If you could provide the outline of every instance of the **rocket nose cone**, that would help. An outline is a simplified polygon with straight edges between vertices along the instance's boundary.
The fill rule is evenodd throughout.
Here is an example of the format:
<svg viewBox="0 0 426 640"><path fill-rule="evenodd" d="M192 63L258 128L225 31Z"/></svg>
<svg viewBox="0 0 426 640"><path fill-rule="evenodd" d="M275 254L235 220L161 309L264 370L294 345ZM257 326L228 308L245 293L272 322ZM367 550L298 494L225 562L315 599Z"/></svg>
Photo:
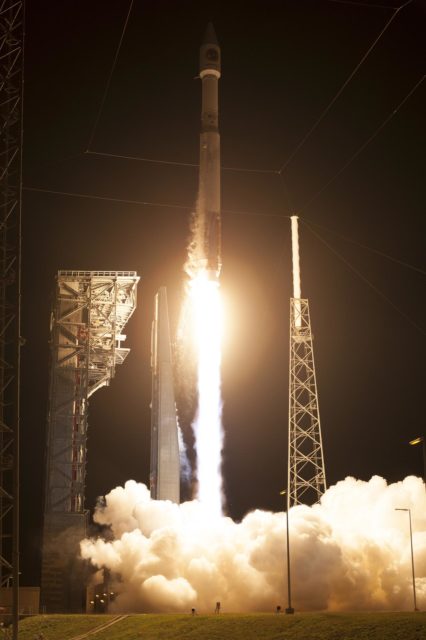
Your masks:
<svg viewBox="0 0 426 640"><path fill-rule="evenodd" d="M214 45L219 46L219 45L216 34L213 24L209 22L206 29L202 44L210 44Z"/></svg>
<svg viewBox="0 0 426 640"><path fill-rule="evenodd" d="M221 56L220 46L219 46L213 24L209 21L205 34L203 42L200 47L200 60L199 64L200 74L200 79L207 75L215 75L218 79L220 76L221 64L220 60Z"/></svg>

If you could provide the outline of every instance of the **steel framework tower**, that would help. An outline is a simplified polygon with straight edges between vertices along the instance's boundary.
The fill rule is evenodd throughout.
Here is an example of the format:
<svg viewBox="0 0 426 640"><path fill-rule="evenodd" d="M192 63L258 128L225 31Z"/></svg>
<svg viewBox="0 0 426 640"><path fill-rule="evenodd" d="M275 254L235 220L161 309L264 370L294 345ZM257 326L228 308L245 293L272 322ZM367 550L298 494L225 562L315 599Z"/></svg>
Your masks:
<svg viewBox="0 0 426 640"><path fill-rule="evenodd" d="M20 352L21 225L22 157L23 58L24 40L24 2L17 0L0 0L0 7L0 586L6 586L13 577L13 639L18 638L19 580L19 410Z"/></svg>
<svg viewBox="0 0 426 640"><path fill-rule="evenodd" d="M108 384L115 374L116 365L123 363L130 350L120 346L125 337L121 332L136 307L136 291L139 278L134 271L111 272L107 271L59 271L56 280L56 292L51 319L51 365L49 403L47 426L47 449L41 592L42 607L49 612L82 612L85 600L82 566L77 562L79 543L86 535L87 513L84 507L86 448L88 420L88 400L95 391Z"/></svg>
<svg viewBox="0 0 426 640"><path fill-rule="evenodd" d="M308 300L301 297L298 232L298 216L291 216L292 234L293 274L293 297L290 302L290 352L289 385L288 481L287 502L288 508L297 504L313 504L318 502L326 489L326 481L315 369L313 343Z"/></svg>

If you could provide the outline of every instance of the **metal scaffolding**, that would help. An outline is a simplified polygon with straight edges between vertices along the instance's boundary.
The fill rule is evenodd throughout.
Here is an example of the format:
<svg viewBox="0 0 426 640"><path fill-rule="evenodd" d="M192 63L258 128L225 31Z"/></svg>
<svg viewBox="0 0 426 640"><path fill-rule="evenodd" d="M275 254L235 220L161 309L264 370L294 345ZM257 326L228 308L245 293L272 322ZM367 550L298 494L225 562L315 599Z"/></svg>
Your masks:
<svg viewBox="0 0 426 640"><path fill-rule="evenodd" d="M123 363L130 350L122 347L122 330L136 307L137 273L132 271L59 271L56 280L56 291L51 320L51 366L49 404L47 426L47 446L44 533L42 563L42 606L50 612L82 611L84 599L83 592L84 587L81 569L75 561L78 554L78 543L85 536L87 515L84 507L88 401L93 393L110 382L114 376L116 366Z"/></svg>
<svg viewBox="0 0 426 640"><path fill-rule="evenodd" d="M289 433L288 456L288 489L287 498L289 507L299 504L313 504L318 502L326 489L326 481L316 378L312 335L308 299L292 298L290 304L290 356L289 379Z"/></svg>
<svg viewBox="0 0 426 640"><path fill-rule="evenodd" d="M18 638L19 584L19 434L20 336L21 243L22 144L23 64L24 18L24 1L4 0L0 2L0 586L9 585L13 579L13 639Z"/></svg>

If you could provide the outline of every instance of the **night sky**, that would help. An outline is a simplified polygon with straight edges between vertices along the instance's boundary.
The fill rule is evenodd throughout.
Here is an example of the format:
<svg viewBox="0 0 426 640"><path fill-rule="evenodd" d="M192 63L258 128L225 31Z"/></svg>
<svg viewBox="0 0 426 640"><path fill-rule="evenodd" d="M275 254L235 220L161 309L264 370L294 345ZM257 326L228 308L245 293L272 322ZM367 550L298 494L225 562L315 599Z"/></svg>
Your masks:
<svg viewBox="0 0 426 640"><path fill-rule="evenodd" d="M148 483L150 430L150 331L154 294L160 285L167 285L173 330L177 325L182 298L189 215L197 194L197 168L98 156L85 153L92 135L90 151L194 164L198 162L201 85L198 79L198 51L207 22L213 20L222 50L222 78L220 82L220 124L222 151L223 258L222 288L229 317L223 355L224 426L225 430L224 475L229 515L237 519L253 508L281 510L287 471L289 297L291 293L290 214L300 214L302 293L310 302L327 478L330 485L350 474L366 480L376 473L393 482L422 471L421 449L408 447L407 440L424 433L425 305L424 216L421 208L424 185L424 114L426 82L421 83L379 133L334 181L324 188L404 100L423 76L425 2L415 0L400 11L331 109L295 155L291 155L387 23L398 0L354 1L301 0L228 2L135 0L102 111L100 107L129 7L129 1L40 0L27 6L24 125L23 265L22 436L22 584L39 583L45 429L48 383L50 303L57 270L136 270L141 277L138 308L125 330L131 353L110 386L97 392L90 402L86 506L92 510L97 497L131 478ZM421 270L417 271L374 253L371 248ZM98 196L103 199L49 193L32 189ZM264 170L268 172L229 171L229 167Z"/></svg>

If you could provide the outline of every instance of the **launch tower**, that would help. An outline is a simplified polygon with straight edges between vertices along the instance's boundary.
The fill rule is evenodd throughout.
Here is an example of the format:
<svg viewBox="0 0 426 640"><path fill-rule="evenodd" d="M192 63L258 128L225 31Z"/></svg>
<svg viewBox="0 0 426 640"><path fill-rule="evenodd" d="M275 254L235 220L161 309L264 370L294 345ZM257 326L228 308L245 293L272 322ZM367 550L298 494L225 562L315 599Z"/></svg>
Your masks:
<svg viewBox="0 0 426 640"><path fill-rule="evenodd" d="M82 569L78 563L79 543L86 535L87 513L84 506L87 428L88 424L88 400L95 391L108 384L115 374L116 366L123 363L130 350L121 345L125 337L121 332L136 307L136 290L139 279L135 271L59 271L56 280L56 288L51 319L51 364L49 402L47 425L47 459L42 560L41 601L47 612L82 612L85 600Z"/></svg>
<svg viewBox="0 0 426 640"><path fill-rule="evenodd" d="M316 504L326 490L326 481L315 368L313 344L308 299L301 298L298 227L298 216L291 216L292 238L293 272L293 297L290 302L290 351L289 384L288 481L287 502L288 507L300 504Z"/></svg>

